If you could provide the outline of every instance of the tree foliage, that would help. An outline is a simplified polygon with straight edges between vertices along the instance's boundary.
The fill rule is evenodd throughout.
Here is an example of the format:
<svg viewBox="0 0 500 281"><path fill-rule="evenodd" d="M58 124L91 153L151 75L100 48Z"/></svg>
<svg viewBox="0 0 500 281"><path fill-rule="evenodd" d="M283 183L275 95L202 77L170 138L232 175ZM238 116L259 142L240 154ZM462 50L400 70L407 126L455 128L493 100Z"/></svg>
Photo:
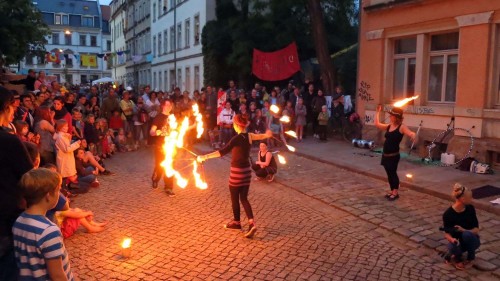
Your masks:
<svg viewBox="0 0 500 281"><path fill-rule="evenodd" d="M43 22L41 13L35 7L30 0L0 0L0 57L2 60L0 63L2 66L2 62L6 64L15 63L21 60L26 54L31 52L36 55L41 55L45 50L44 46L46 42L45 36L49 34L49 30L46 24Z"/></svg>
<svg viewBox="0 0 500 281"><path fill-rule="evenodd" d="M306 0L241 0L237 1L229 0L216 0L216 20L207 23L203 30L202 38L205 72L205 84L226 85L228 79L236 79L243 88L252 84L256 80L251 74L252 54L253 48L265 51L274 51L282 48L295 41L298 47L298 54L301 61L306 61L317 56L311 30L310 17L306 7ZM358 39L357 7L354 0L321 0L323 9L328 49L331 55L356 43ZM342 58L341 64L335 63L335 67L338 73L336 82L343 85L347 88L351 88L348 84L355 88L355 75L345 75L345 71L352 71L353 65L355 72L356 61ZM348 77L354 77L354 81L343 81ZM347 52L345 56L352 55L353 52Z"/></svg>

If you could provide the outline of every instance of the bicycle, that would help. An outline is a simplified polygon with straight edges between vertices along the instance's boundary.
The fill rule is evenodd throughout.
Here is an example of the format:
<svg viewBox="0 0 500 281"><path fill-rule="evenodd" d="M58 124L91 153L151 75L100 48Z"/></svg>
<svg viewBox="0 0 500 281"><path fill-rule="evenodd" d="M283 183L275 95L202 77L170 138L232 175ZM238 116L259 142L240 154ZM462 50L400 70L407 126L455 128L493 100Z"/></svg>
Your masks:
<svg viewBox="0 0 500 281"><path fill-rule="evenodd" d="M332 117L330 121L331 126L333 135L340 135L341 138L350 143L354 139L361 139L363 125L362 125L360 116L355 112L351 113L351 114L344 116L338 118Z"/></svg>

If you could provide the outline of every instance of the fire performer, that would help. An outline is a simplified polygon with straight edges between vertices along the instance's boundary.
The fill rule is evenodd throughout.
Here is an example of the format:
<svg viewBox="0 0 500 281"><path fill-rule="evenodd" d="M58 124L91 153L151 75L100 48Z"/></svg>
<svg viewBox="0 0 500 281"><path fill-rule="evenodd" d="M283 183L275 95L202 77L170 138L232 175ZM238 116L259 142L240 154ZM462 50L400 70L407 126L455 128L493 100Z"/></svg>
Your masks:
<svg viewBox="0 0 500 281"><path fill-rule="evenodd" d="M220 150L204 155L198 156L198 162L202 162L208 159L220 157L225 155L230 152L232 153L229 184L229 188L231 197L234 219L223 226L227 229L241 230L240 215L240 201L243 206L248 219L249 226L248 230L245 234L245 237L252 238L257 230L251 206L248 200L248 195L252 173L250 160L250 151L253 141L257 141L272 137L272 133L269 129L265 134L259 134L247 133L247 129L250 123L248 117L238 114L233 118L233 126L237 134L229 142L225 147Z"/></svg>
<svg viewBox="0 0 500 281"><path fill-rule="evenodd" d="M165 154L163 150L163 144L165 140L165 136L169 134L170 129L168 119L173 107L172 103L169 99L165 99L160 103L162 112L155 117L150 130L150 134L153 140L155 157L155 163L154 170L152 178L152 187L157 189L159 181L163 178L165 186L164 187L167 195L171 197L175 196L175 193L173 191L173 176L168 178L161 164L165 158Z"/></svg>
<svg viewBox="0 0 500 281"><path fill-rule="evenodd" d="M393 201L399 198L398 190L399 188L399 179L397 173L397 169L400 158L399 147L403 137L405 134L413 140L415 139L416 134L403 124L403 109L395 107L388 112L390 115L390 124L381 123L379 119L379 115L382 108L381 104L377 108L377 113L375 116L375 126L381 130L386 131L385 135L385 139L383 147L383 153L381 163L384 167L387 174L391 192L385 196L389 201Z"/></svg>

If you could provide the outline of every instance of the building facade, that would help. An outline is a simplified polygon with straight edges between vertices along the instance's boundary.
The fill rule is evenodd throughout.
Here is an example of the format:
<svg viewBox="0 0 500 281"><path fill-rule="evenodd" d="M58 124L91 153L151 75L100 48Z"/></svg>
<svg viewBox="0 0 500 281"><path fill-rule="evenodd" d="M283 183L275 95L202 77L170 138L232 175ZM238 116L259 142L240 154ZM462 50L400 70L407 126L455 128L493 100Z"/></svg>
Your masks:
<svg viewBox="0 0 500 281"><path fill-rule="evenodd" d="M119 84L127 85L127 79L126 64L127 54L124 52L127 51L127 45L125 39L125 32L127 17L127 0L114 0L110 2L111 14L110 26L111 30L111 37L112 41L111 50L113 54L119 53L107 59L110 60L112 77Z"/></svg>
<svg viewBox="0 0 500 281"><path fill-rule="evenodd" d="M215 0L186 0L182 1L176 0L151 0L151 31L152 61L151 65L152 77L151 83L152 87L164 90L170 90L177 86L192 93L195 90L200 90L203 86L203 60L201 38L202 29L207 21L215 19Z"/></svg>
<svg viewBox="0 0 500 281"><path fill-rule="evenodd" d="M59 1L45 0L36 0L35 5L42 14L44 22L49 26L51 33L47 38L48 44L44 47L52 56L58 58L57 62L47 62L46 58L27 55L21 63L22 72L32 68L38 71L43 70L49 75L55 75L61 83L67 82L73 84L85 84L103 77L110 77L111 73L105 60L96 56L111 50L111 41L109 29L109 15L108 6L101 6L98 1L72 0ZM95 58L96 63L82 63L81 56ZM103 18L103 9L105 14Z"/></svg>
<svg viewBox="0 0 500 281"><path fill-rule="evenodd" d="M127 50L131 51L127 54L126 69L126 84L135 87L151 84L151 31L150 2L154 0L127 0L127 9L126 13L127 17L125 23L125 39Z"/></svg>
<svg viewBox="0 0 500 281"><path fill-rule="evenodd" d="M478 0L472 2L467 0L363 0L361 5L359 66L358 74L357 111L366 121L365 133L372 128L376 107L380 103L387 109L397 100L419 94L418 99L405 108L405 123L414 129L422 122L419 144L423 147L435 139L438 133L444 130L454 117L455 127L469 129L475 140L470 156L497 166L500 162L500 91L500 1ZM467 132L456 130L454 136L447 144L448 152L454 153L458 159L466 153L470 138Z"/></svg>

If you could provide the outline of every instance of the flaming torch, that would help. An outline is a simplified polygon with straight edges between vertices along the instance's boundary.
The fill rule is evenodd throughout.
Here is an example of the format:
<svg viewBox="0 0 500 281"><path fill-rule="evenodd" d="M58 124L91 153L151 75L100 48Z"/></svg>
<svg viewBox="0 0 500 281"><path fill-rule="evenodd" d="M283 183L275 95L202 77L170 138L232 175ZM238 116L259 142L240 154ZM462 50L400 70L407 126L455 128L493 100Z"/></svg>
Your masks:
<svg viewBox="0 0 500 281"><path fill-rule="evenodd" d="M285 123L289 123L290 121L290 120L289 116L284 115L284 117L283 115L280 119L279 118L280 122Z"/></svg>
<svg viewBox="0 0 500 281"><path fill-rule="evenodd" d="M279 107L275 105L271 105L270 107L270 111L272 111L274 113L278 113L279 111Z"/></svg>
<svg viewBox="0 0 500 281"><path fill-rule="evenodd" d="M394 107L399 107L399 108L405 105L411 101L415 100L420 97L417 95L418 96L409 97L411 98L406 98L402 100L398 101L393 104Z"/></svg>
<svg viewBox="0 0 500 281"><path fill-rule="evenodd" d="M285 157L283 157L283 156L279 154L277 155L279 163L284 165L285 164L287 163Z"/></svg>
<svg viewBox="0 0 500 281"><path fill-rule="evenodd" d="M290 136L294 138L297 138L297 135L295 131L289 130L290 131L286 131L285 134L288 134L286 135Z"/></svg>

